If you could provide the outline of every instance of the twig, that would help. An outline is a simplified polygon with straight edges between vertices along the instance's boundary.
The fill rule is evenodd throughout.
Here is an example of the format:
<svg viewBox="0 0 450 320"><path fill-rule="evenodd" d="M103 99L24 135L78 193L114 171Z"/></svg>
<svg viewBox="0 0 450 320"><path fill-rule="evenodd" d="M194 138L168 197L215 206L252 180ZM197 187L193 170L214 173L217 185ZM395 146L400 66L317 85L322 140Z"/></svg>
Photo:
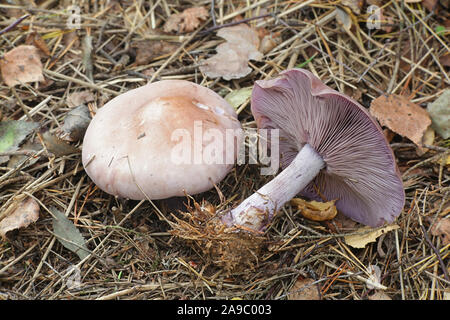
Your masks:
<svg viewBox="0 0 450 320"><path fill-rule="evenodd" d="M311 46L322 54L328 57L354 74L358 76L360 76L359 74L347 65L341 61L338 60L331 55L330 55L305 38L301 39ZM378 88L373 84L369 81L363 77L361 77L362 80L374 90L378 92L380 95L385 93L383 91ZM281 23L292 31L297 34L299 34L299 32L291 27L291 26L280 18L278 18L278 19Z"/></svg>
<svg viewBox="0 0 450 320"><path fill-rule="evenodd" d="M407 178L409 173L416 168L428 163L432 162L441 158L442 157L448 156L450 154L450 150L446 150L448 151L443 152L426 159L414 165L407 170L402 174L402 178L405 179Z"/></svg>
<svg viewBox="0 0 450 320"><path fill-rule="evenodd" d="M215 10L215 1L213 0L211 0L211 4L210 13L214 27L215 26L217 25L216 20L215 13L214 8Z"/></svg>
<svg viewBox="0 0 450 320"><path fill-rule="evenodd" d="M443 272L444 276L444 278L448 281L450 281L450 280L447 268L440 255L438 250L437 249L433 244L429 237L427 232L424 227L422 223L419 220L420 227L424 235L426 240L434 252Z"/></svg>
<svg viewBox="0 0 450 320"><path fill-rule="evenodd" d="M1 35L11 30L19 24L24 20L30 16L30 14L27 14L19 18L11 24L0 31L0 35Z"/></svg>
<svg viewBox="0 0 450 320"><path fill-rule="evenodd" d="M198 36L202 36L213 31L215 31L219 29L236 25L249 22L250 21L264 18L273 15L273 13L267 13L269 14L264 14L259 16L248 18L237 21L235 21L228 23L220 25L216 25L212 27L205 30L199 32L198 35Z"/></svg>
<svg viewBox="0 0 450 320"><path fill-rule="evenodd" d="M14 151L0 152L0 157L6 156L23 155L30 156L34 156L36 155L38 151L34 150L16 150Z"/></svg>
<svg viewBox="0 0 450 320"><path fill-rule="evenodd" d="M366 75L368 71L370 71L373 66L378 62L387 45L389 44L389 39L385 44L381 50L379 50L378 54L376 57L369 65L364 71L358 78L356 81L358 84L362 79L365 75Z"/></svg>
<svg viewBox="0 0 450 320"><path fill-rule="evenodd" d="M87 82L76 78L65 75L46 69L44 69L44 73L48 74L48 75L79 84L96 90L105 92L111 94L115 96L120 95L120 93L100 86L96 84Z"/></svg>
<svg viewBox="0 0 450 320"><path fill-rule="evenodd" d="M19 256L1 269L0 270L0 275L1 275L12 266L22 259L24 257L36 247L39 243L40 242L36 242L29 248Z"/></svg>
<svg viewBox="0 0 450 320"><path fill-rule="evenodd" d="M399 274L400 285L402 300L405 300L406 298L404 287L403 277L402 258L399 244L398 231L399 230L394 230L395 237L395 241L397 257L398 262Z"/></svg>
<svg viewBox="0 0 450 320"><path fill-rule="evenodd" d="M175 51L159 68L152 76L149 82L153 82L159 75L172 61L185 47L190 41L196 37L199 32L200 28L199 29L191 34Z"/></svg>

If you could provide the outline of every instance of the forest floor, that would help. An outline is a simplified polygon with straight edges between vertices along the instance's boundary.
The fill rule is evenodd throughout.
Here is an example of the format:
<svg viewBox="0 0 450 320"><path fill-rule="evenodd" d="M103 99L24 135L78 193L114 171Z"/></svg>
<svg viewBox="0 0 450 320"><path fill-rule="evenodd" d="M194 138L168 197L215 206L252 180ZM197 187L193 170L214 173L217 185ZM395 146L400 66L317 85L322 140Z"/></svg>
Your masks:
<svg viewBox="0 0 450 320"><path fill-rule="evenodd" d="M386 136L394 152L403 181L406 199L403 211L390 227L375 234L358 248L348 244L348 236L361 234L362 226L340 215L330 221L318 222L306 219L294 205L285 204L264 234L264 250L252 268L228 270L214 264L208 256L194 245L174 235L171 223L183 216L169 208L164 201L138 201L119 199L100 190L85 173L81 161L82 139L65 140L58 138L68 113L83 102L92 114L117 95L150 82L166 79L184 79L206 86L222 96L252 86L256 80L273 78L283 70L300 67L310 70L329 86L348 95L368 108L374 99L387 94L403 97L424 110L449 87L449 20L448 1L361 1L349 0L327 1L254 1L234 0L212 1L78 1L78 6L70 7L71 1L24 1L18 0L0 4L0 57L24 44L36 47L43 67L43 78L38 81L7 85L7 76L0 80L0 119L33 121L39 126L17 149L0 154L7 159L0 164L0 220L13 213L28 200L37 205L39 215L35 222L5 232L0 239L0 299L280 299L426 299L450 299L449 258L449 142L436 133L421 147L405 136L385 128ZM215 54L215 48L224 41L216 32L239 22L246 24L269 42L261 50L263 58L247 62L252 71L236 79L210 78L201 68L202 62ZM216 206L235 205L270 180L272 176L261 176L258 165L244 164L235 166L217 188L190 198L199 201L203 199ZM54 219L55 211L64 213L70 223L84 240L88 253L83 255L58 237ZM256 128L247 95L235 105L243 128ZM190 7L203 7L202 11L175 17ZM369 29L374 14L380 14L381 24ZM380 11L369 11L369 5L375 6Z"/></svg>

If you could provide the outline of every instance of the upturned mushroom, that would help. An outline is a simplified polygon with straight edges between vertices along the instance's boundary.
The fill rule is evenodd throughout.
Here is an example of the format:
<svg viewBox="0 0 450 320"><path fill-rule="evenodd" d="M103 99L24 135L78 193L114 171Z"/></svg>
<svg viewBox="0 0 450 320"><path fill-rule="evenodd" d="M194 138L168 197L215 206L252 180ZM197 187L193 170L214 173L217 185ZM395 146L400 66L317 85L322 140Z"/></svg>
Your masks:
<svg viewBox="0 0 450 320"><path fill-rule="evenodd" d="M336 200L336 208L355 221L374 227L394 220L400 213L404 205L404 190L394 156L379 125L362 106L350 98L328 87L309 71L301 69L292 69L281 73L279 77L271 80L256 82L252 93L251 108L259 129L279 129L281 162L283 169L277 176L221 218L229 226L239 226L249 229L261 231L267 226L277 210L299 193L314 200Z"/></svg>
<svg viewBox="0 0 450 320"><path fill-rule="evenodd" d="M112 195L135 200L146 199L164 199L172 197L197 194L208 190L223 179L233 166L236 156L236 142L241 126L234 109L221 97L212 90L188 81L180 80L165 80L146 85L129 91L113 99L99 109L85 133L82 152L82 162L88 175L99 188ZM227 130L231 130L231 134L227 134Z"/></svg>

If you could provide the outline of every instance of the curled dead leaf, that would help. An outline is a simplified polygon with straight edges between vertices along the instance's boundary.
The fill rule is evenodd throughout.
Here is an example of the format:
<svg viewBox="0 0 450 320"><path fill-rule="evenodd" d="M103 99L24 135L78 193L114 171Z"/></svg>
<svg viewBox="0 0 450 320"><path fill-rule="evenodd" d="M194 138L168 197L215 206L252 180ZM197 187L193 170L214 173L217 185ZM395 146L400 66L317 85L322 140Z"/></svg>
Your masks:
<svg viewBox="0 0 450 320"><path fill-rule="evenodd" d="M447 218L441 218L435 223L431 229L431 233L432 235L441 237L442 241L442 243L444 246L450 243L450 217L445 217Z"/></svg>
<svg viewBox="0 0 450 320"><path fill-rule="evenodd" d="M73 108L77 107L82 104L87 104L87 103L95 101L95 97L93 93L92 92L88 90L83 90L85 91L79 91L71 93L67 98L67 103L69 107Z"/></svg>
<svg viewBox="0 0 450 320"><path fill-rule="evenodd" d="M375 286L371 284L373 283L379 285L381 285L381 269L376 265L369 265L366 271L368 272L369 276L370 283L366 284L369 289L373 289L379 286Z"/></svg>
<svg viewBox="0 0 450 320"><path fill-rule="evenodd" d="M7 232L13 230L26 227L32 223L37 221L39 217L39 204L32 197L28 197L22 201L14 211L6 217L0 221L0 236L5 238Z"/></svg>
<svg viewBox="0 0 450 320"><path fill-rule="evenodd" d="M58 135L60 139L68 141L78 141L83 137L86 130L91 120L89 108L84 104L82 104L68 112L65 118L64 117L64 122Z"/></svg>
<svg viewBox="0 0 450 320"><path fill-rule="evenodd" d="M198 28L202 20L206 20L208 18L209 14L205 7L194 7L185 9L182 13L172 14L166 22L164 26L164 31L169 33L174 31L179 32L189 32L193 31Z"/></svg>
<svg viewBox="0 0 450 320"><path fill-rule="evenodd" d="M8 86L12 87L18 84L45 80L42 73L43 69L38 50L35 46L29 45L21 45L6 53L2 59L0 59L0 67L2 76L4 81Z"/></svg>
<svg viewBox="0 0 450 320"><path fill-rule="evenodd" d="M333 219L337 214L337 210L335 206L335 200L326 202L311 201L307 201L300 198L295 198L290 201L291 205L297 206L298 210L300 210L301 215L310 220L317 221L324 221Z"/></svg>
<svg viewBox="0 0 450 320"><path fill-rule="evenodd" d="M370 113L379 121L381 125L386 127L400 135L409 139L420 148L422 148L424 135L427 129L431 124L431 120L427 111L403 96L391 94L393 95L381 96L372 101L370 108Z"/></svg>

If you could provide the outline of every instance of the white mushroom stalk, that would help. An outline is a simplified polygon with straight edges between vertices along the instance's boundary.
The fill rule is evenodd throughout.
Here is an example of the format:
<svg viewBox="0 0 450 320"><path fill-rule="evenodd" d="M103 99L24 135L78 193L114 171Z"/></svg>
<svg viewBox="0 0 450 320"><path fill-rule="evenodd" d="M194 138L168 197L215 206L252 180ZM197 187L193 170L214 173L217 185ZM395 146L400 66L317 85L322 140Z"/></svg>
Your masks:
<svg viewBox="0 0 450 320"><path fill-rule="evenodd" d="M223 217L223 221L228 225L237 225L249 229L261 231L271 219L276 211L278 209L291 199L308 185L325 165L325 163L319 154L308 144L306 144L286 169L285 169L272 180L262 187Z"/></svg>

